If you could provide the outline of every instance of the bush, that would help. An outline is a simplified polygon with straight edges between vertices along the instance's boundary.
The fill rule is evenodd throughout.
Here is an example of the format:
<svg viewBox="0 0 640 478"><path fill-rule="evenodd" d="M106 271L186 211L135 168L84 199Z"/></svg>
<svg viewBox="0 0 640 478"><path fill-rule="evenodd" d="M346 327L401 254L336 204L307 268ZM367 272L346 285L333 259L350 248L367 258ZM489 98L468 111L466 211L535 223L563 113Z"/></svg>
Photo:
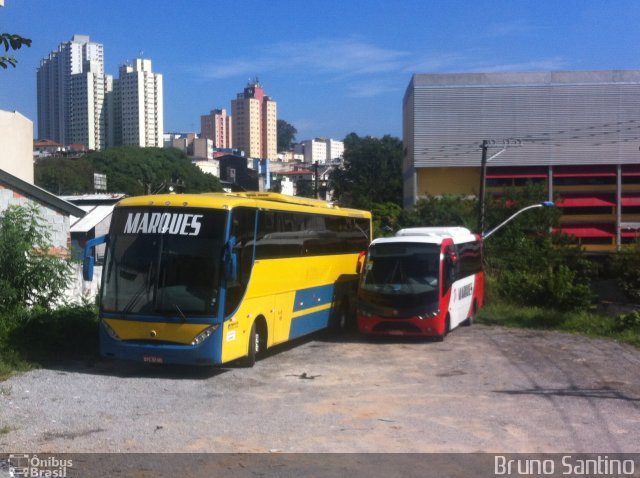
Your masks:
<svg viewBox="0 0 640 478"><path fill-rule="evenodd" d="M20 307L40 306L49 307L58 300L68 285L71 273L71 264L69 260L51 254L50 233L39 213L38 206L32 205L27 207L11 205L0 217L0 313Z"/></svg>
<svg viewBox="0 0 640 478"><path fill-rule="evenodd" d="M521 270L503 271L496 282L500 295L513 303L534 306L544 306L559 310L578 310L588 308L593 300L592 294L589 286L577 280L577 273L565 265L561 265L554 269L548 269L538 272L532 272L528 270Z"/></svg>
<svg viewBox="0 0 640 478"><path fill-rule="evenodd" d="M50 363L62 360L92 358L97 356L98 346L98 316L96 308L88 303L83 305L64 306L51 310L36 308L23 314L22 320L14 320L15 325L8 336L11 347L20 353L22 357L30 361L44 361Z"/></svg>
<svg viewBox="0 0 640 478"><path fill-rule="evenodd" d="M640 302L640 245L636 245L630 248L625 249L615 254L612 260L612 268L616 276L618 285L625 294L631 299Z"/></svg>
<svg viewBox="0 0 640 478"><path fill-rule="evenodd" d="M640 310L636 310L626 314L622 314L617 316L613 319L613 330L620 332L630 330L635 331L640 334Z"/></svg>

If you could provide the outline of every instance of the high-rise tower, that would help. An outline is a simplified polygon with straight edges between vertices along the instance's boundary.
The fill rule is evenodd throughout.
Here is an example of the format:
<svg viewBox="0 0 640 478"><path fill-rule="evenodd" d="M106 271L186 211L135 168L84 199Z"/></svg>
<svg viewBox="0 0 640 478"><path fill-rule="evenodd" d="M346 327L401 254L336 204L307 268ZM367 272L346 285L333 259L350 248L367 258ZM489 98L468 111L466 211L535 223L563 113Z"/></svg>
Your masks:
<svg viewBox="0 0 640 478"><path fill-rule="evenodd" d="M232 120L231 116L228 116L225 109L214 109L207 115L201 115L201 137L212 140L214 148L233 148L232 133Z"/></svg>
<svg viewBox="0 0 640 478"><path fill-rule="evenodd" d="M45 58L41 60L37 75L38 138L51 139L62 144L82 144L91 149L99 150L105 148L107 140L107 126L108 94L111 88L112 78L104 73L104 50L102 44L91 42L89 36L75 34L70 41L59 45L58 50L52 52Z"/></svg>
<svg viewBox="0 0 640 478"><path fill-rule="evenodd" d="M137 145L143 147L163 147L163 79L161 74L153 73L150 59L136 59L134 64L127 64L120 67L118 79L114 81L113 94L113 140L115 145Z"/></svg>
<svg viewBox="0 0 640 478"><path fill-rule="evenodd" d="M238 94L236 99L232 101L233 133L233 147L244 150L249 157L277 160L277 115L276 102L270 97L266 95L262 86L256 78L247 85L243 92Z"/></svg>

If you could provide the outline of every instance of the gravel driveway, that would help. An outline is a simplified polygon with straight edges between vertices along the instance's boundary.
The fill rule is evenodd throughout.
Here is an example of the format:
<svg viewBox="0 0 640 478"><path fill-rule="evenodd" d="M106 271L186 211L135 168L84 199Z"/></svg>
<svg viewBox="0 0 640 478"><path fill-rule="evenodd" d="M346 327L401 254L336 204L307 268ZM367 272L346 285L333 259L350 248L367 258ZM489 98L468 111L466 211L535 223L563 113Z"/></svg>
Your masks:
<svg viewBox="0 0 640 478"><path fill-rule="evenodd" d="M355 334L337 337L322 333L272 351L251 369L229 367L217 369L170 367L103 361L91 365L75 364L64 368L36 370L0 383L0 453L71 452L522 452L637 452L640 441L640 350L614 342L566 334L475 325L454 330L443 343L414 340L389 340L369 341Z"/></svg>

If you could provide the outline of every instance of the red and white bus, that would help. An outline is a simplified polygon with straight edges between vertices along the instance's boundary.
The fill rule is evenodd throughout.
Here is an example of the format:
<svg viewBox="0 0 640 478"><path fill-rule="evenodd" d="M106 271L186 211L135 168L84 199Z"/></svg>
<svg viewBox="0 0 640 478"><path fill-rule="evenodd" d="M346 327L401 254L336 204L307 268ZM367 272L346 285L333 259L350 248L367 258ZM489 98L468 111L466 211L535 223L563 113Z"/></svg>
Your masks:
<svg viewBox="0 0 640 478"><path fill-rule="evenodd" d="M484 274L482 268L482 238L463 227L419 227L399 230L394 237L376 239L371 243L363 266L359 284L357 321L359 330L368 335L383 335L432 336L443 340L448 332L461 324L470 325L476 313L483 306L484 286Z"/></svg>

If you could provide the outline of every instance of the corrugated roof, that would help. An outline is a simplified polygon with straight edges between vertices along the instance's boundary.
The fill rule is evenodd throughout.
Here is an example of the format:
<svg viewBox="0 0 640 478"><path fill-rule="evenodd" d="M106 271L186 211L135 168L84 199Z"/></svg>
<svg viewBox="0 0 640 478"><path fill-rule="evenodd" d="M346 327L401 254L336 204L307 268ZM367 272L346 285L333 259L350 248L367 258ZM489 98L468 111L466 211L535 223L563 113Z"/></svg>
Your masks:
<svg viewBox="0 0 640 478"><path fill-rule="evenodd" d="M73 233L84 233L88 232L101 222L113 212L114 205L98 205L93 208L83 217L71 225L70 231Z"/></svg>

